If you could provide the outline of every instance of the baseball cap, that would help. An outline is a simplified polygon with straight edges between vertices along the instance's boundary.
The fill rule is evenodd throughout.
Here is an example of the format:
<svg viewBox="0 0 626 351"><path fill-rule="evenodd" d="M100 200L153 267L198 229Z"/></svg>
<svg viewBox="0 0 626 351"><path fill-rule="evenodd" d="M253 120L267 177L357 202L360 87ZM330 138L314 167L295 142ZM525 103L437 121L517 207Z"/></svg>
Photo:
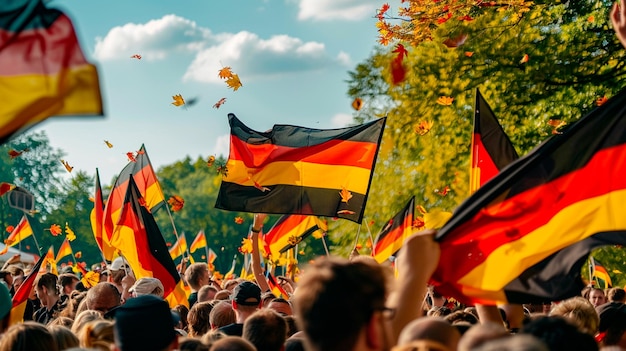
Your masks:
<svg viewBox="0 0 626 351"><path fill-rule="evenodd" d="M600 320L598 328L599 332L603 332L607 331L610 327L619 325L626 326L626 307L623 303L615 302L609 302L596 307Z"/></svg>
<svg viewBox="0 0 626 351"><path fill-rule="evenodd" d="M114 328L115 342L117 347L122 351L160 350L164 349L173 341L176 336L174 320L171 313L168 303L163 299L153 295L144 295L127 300L125 304L116 308L114 317L115 323Z"/></svg>
<svg viewBox="0 0 626 351"><path fill-rule="evenodd" d="M113 260L113 261L108 267L108 269L117 271L118 270L123 269L127 269L130 267L127 261L122 257L117 257L117 258Z"/></svg>
<svg viewBox="0 0 626 351"><path fill-rule="evenodd" d="M238 285L234 288L231 297L237 304L247 306L258 306L261 301L261 291L259 287L255 284L248 281L244 281Z"/></svg>
<svg viewBox="0 0 626 351"><path fill-rule="evenodd" d="M150 294L161 297L162 298L164 293L164 289L163 285L159 279L151 277L144 277L137 280L134 284L129 290L131 293L134 292L136 296L140 296Z"/></svg>

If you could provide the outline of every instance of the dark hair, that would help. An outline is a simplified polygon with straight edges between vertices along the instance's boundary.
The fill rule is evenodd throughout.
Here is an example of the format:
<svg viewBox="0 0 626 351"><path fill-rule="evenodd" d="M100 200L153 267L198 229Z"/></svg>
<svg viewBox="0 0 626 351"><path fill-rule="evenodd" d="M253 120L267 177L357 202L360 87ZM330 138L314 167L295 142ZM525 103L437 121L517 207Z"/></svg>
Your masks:
<svg viewBox="0 0 626 351"><path fill-rule="evenodd" d="M598 350L598 345L593 337L589 334L581 332L577 327L570 323L564 318L556 316L546 316L535 319L524 325L520 332L522 334L529 334L534 336L543 341L551 351L558 351L581 350L591 351Z"/></svg>

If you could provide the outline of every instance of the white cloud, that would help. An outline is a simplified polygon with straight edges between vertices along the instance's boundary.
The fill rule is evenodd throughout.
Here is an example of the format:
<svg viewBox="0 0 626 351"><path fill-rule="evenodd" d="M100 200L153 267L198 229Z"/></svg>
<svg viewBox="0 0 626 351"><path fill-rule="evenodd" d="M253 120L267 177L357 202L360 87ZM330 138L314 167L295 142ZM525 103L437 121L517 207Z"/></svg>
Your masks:
<svg viewBox="0 0 626 351"><path fill-rule="evenodd" d="M128 59L129 56L137 53L147 60L164 59L168 53L179 52L194 52L201 49L213 40L210 29L198 27L196 22L171 14L158 19L152 20L144 24L130 23L112 28L104 38L98 37L96 41L94 56L99 60Z"/></svg>
<svg viewBox="0 0 626 351"><path fill-rule="evenodd" d="M335 114L332 118L331 123L334 128L341 128L349 126L353 121L353 117L351 114L339 113Z"/></svg>
<svg viewBox="0 0 626 351"><path fill-rule="evenodd" d="M268 39L263 39L252 33L244 31L238 33L224 36L218 45L208 47L198 53L184 75L184 80L193 80L201 82L221 82L216 72L224 66L232 67L233 72L247 79L262 76L272 76L290 72L319 70L335 65L343 65L342 57L334 58L328 54L323 43L313 42L304 42L300 39L284 35L273 36Z"/></svg>
<svg viewBox="0 0 626 351"><path fill-rule="evenodd" d="M213 149L213 155L217 155L215 157L224 156L224 158L228 158L229 157L230 147L230 134L226 134L224 135L218 136L215 142L215 145Z"/></svg>
<svg viewBox="0 0 626 351"><path fill-rule="evenodd" d="M376 9L382 6L382 2L378 0L300 0L299 5L298 20L315 20L319 21L338 20L357 21L370 17L374 17L376 13Z"/></svg>

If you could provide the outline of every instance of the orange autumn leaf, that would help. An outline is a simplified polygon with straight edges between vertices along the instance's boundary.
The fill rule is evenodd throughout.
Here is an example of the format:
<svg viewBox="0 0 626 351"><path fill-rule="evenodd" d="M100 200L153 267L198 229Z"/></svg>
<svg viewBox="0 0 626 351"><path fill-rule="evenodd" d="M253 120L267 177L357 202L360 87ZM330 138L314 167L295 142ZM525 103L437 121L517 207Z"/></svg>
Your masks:
<svg viewBox="0 0 626 351"><path fill-rule="evenodd" d="M529 56L528 54L524 54L522 58L519 62L521 64L527 63L529 60Z"/></svg>
<svg viewBox="0 0 626 351"><path fill-rule="evenodd" d="M15 185L10 183L4 182L0 182L0 196L1 196L8 192L12 190L17 186Z"/></svg>
<svg viewBox="0 0 626 351"><path fill-rule="evenodd" d="M213 108L219 109L220 106L221 108L221 104L222 105L226 102L226 98L224 98L226 97L222 98L217 102L213 105Z"/></svg>
<svg viewBox="0 0 626 351"><path fill-rule="evenodd" d="M53 224L50 226L51 227L45 230L49 230L53 236L57 236L61 234L62 233L62 229L61 229L60 225L56 224Z"/></svg>
<svg viewBox="0 0 626 351"><path fill-rule="evenodd" d="M473 52L467 51L463 54L467 57L471 57L473 56Z"/></svg>
<svg viewBox="0 0 626 351"><path fill-rule="evenodd" d="M74 232L69 226L67 222L66 221L65 228L66 238L70 241L72 241L76 239L76 236Z"/></svg>
<svg viewBox="0 0 626 351"><path fill-rule="evenodd" d="M446 196L450 190L449 186L446 186L442 189L437 189L434 191L438 194L442 196Z"/></svg>
<svg viewBox="0 0 626 351"><path fill-rule="evenodd" d="M595 21L595 17L592 15L590 15L587 20L589 23L593 23Z"/></svg>
<svg viewBox="0 0 626 351"><path fill-rule="evenodd" d="M82 256L82 251L79 251L74 254L74 255L76 259L80 259Z"/></svg>
<svg viewBox="0 0 626 351"><path fill-rule="evenodd" d="M181 94L178 94L173 96L172 97L174 101L174 102L170 103L173 104L175 106L181 106L185 104L185 101Z"/></svg>
<svg viewBox="0 0 626 351"><path fill-rule="evenodd" d="M236 224L243 224L244 220L242 217L238 216L234 218L234 220Z"/></svg>
<svg viewBox="0 0 626 351"><path fill-rule="evenodd" d="M460 46L464 44L468 36L467 34L461 34L456 37L452 38L447 38L443 43L446 47L451 48L455 48Z"/></svg>
<svg viewBox="0 0 626 351"><path fill-rule="evenodd" d="M387 3L386 3L382 5L377 14L377 19L378 17L379 21L382 21L384 18L385 13L390 9L390 5Z"/></svg>
<svg viewBox="0 0 626 351"><path fill-rule="evenodd" d="M396 56L394 60L401 62L402 62L404 58L408 56L408 52L404 46L405 45L399 44L397 44L395 49L391 52L396 53Z"/></svg>
<svg viewBox="0 0 626 351"><path fill-rule="evenodd" d="M419 205L417 207L418 213L419 211L422 215L423 214L427 213L426 209L423 206Z"/></svg>
<svg viewBox="0 0 626 351"><path fill-rule="evenodd" d="M413 227L418 228L422 228L425 226L425 222L423 217L418 217L416 218L415 218L412 224Z"/></svg>
<svg viewBox="0 0 626 351"><path fill-rule="evenodd" d="M61 160L61 162L64 166L66 170L70 173L71 173L74 167L69 165L69 163L67 161Z"/></svg>
<svg viewBox="0 0 626 351"><path fill-rule="evenodd" d="M237 91L241 86L242 88L242 84L238 75L236 74L234 74L226 80L226 83L229 88L233 89L233 91Z"/></svg>
<svg viewBox="0 0 626 351"><path fill-rule="evenodd" d="M183 208L184 204L184 199L181 197L177 195L173 195L168 199L168 203L171 207L171 210L174 212L180 211Z"/></svg>
<svg viewBox="0 0 626 351"><path fill-rule="evenodd" d="M446 106L450 106L454 100L454 98L452 97L444 96L440 96L437 100L436 102L441 105Z"/></svg>
<svg viewBox="0 0 626 351"><path fill-rule="evenodd" d="M363 100L362 99L357 97L357 98L354 99L352 103L352 108L358 111L360 110L363 104Z"/></svg>
<svg viewBox="0 0 626 351"><path fill-rule="evenodd" d="M608 98L606 96L602 96L604 97L601 97L596 100L596 104L597 106L601 106L602 105L608 101Z"/></svg>
<svg viewBox="0 0 626 351"><path fill-rule="evenodd" d="M437 24L442 24L446 22L451 18L452 18L452 13L448 12L447 14L437 19Z"/></svg>
<svg viewBox="0 0 626 351"><path fill-rule="evenodd" d="M341 202L343 202L348 203L348 202L353 196L351 192L344 187L342 187L342 189L339 193L341 197Z"/></svg>
<svg viewBox="0 0 626 351"><path fill-rule="evenodd" d="M207 165L208 167L212 167L214 164L215 160L215 156L211 155L211 157L210 155L207 161Z"/></svg>
<svg viewBox="0 0 626 351"><path fill-rule="evenodd" d="M563 121L558 119L551 119L549 120L548 121L548 125L552 127L552 134L560 134L562 133L558 131L558 129L566 125L566 122Z"/></svg>
<svg viewBox="0 0 626 351"><path fill-rule="evenodd" d="M108 148L113 148L113 144L108 141L109 140L104 140L104 142Z"/></svg>
<svg viewBox="0 0 626 351"><path fill-rule="evenodd" d="M218 77L221 79L225 79L229 78L233 76L233 74L230 67L226 66L228 67L222 67L224 68L220 69L218 73Z"/></svg>
<svg viewBox="0 0 626 351"><path fill-rule="evenodd" d="M13 225L8 225L10 226L7 226L5 230L7 231L5 232L12 233L15 228Z"/></svg>
<svg viewBox="0 0 626 351"><path fill-rule="evenodd" d="M128 159L129 162L136 162L136 159L133 152L127 152L126 155Z"/></svg>
<svg viewBox="0 0 626 351"><path fill-rule="evenodd" d="M138 60L141 60L142 56L138 54L133 54L135 55L130 56L130 58L134 58Z"/></svg>
<svg viewBox="0 0 626 351"><path fill-rule="evenodd" d="M253 248L252 244L252 240L249 238L245 238L242 240L242 244L238 249L238 251L245 254L248 253L252 253Z"/></svg>
<svg viewBox="0 0 626 351"><path fill-rule="evenodd" d="M420 135L422 136L426 134L430 131L434 124L434 122L430 121L422 121L416 126L415 127L415 132Z"/></svg>
<svg viewBox="0 0 626 351"><path fill-rule="evenodd" d="M14 149L12 149L8 151L8 155L10 156L10 159L13 159L21 155L25 152L29 151L29 149L27 148L20 151L18 151Z"/></svg>

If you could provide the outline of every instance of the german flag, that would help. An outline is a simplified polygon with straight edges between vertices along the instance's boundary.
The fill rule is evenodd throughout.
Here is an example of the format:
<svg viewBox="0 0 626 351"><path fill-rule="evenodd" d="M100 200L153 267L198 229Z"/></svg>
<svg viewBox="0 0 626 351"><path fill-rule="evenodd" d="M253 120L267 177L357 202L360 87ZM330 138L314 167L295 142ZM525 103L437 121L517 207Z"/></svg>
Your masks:
<svg viewBox="0 0 626 351"><path fill-rule="evenodd" d="M23 282L15 293L12 299L12 304L11 315L9 325L17 324L23 321L24 314L28 299L31 294L36 279L39 273L43 263L46 258L43 255L31 269L29 275L25 278Z"/></svg>
<svg viewBox="0 0 626 351"><path fill-rule="evenodd" d="M579 294L584 285L580 273L592 249L608 245L626 245L626 217L622 214L626 199L626 89L607 102L573 124L562 134L553 136L530 153L508 166L459 206L453 216L437 234L442 253L439 266L432 277L432 283L442 294L454 297L464 303L523 303L562 300Z"/></svg>
<svg viewBox="0 0 626 351"><path fill-rule="evenodd" d="M390 256L395 255L402 246L405 240L412 232L412 226L414 217L415 199L412 196L406 206L391 219L389 221L377 236L375 240L373 252L375 258L377 262L381 263L389 259Z"/></svg>
<svg viewBox="0 0 626 351"><path fill-rule="evenodd" d="M95 66L87 62L80 47L72 24L69 18L59 10L46 8L43 0L25 0L8 4L4 3L0 10L0 93L4 101L0 106L0 143L4 143L13 135L25 127L29 127L51 116L60 115L102 115L103 111L97 71Z"/></svg>
<svg viewBox="0 0 626 351"><path fill-rule="evenodd" d="M65 238L58 251L55 260L55 262L60 262L61 259L67 256L73 255L73 253L69 240Z"/></svg>
<svg viewBox="0 0 626 351"><path fill-rule="evenodd" d="M145 202L148 210L152 212L156 211L165 203L165 199L157 179L144 145L142 145L135 158L135 161L130 161L124 169L120 172L110 193L104 209L103 220L103 239L104 245L111 241L126 195L129 184L129 180L133 178L142 198ZM111 261L114 259L113 252L103 252L105 259Z"/></svg>
<svg viewBox="0 0 626 351"><path fill-rule="evenodd" d="M206 239L205 235L204 230L200 230L190 246L190 252L193 253L198 249L201 248L205 248L207 245Z"/></svg>
<svg viewBox="0 0 626 351"><path fill-rule="evenodd" d="M112 257L114 254L114 249L110 247L109 240L105 241L103 239L103 226L104 204L98 168L96 168L95 188L94 197L94 207L90 215L90 220L95 240L104 257Z"/></svg>
<svg viewBox="0 0 626 351"><path fill-rule="evenodd" d="M474 192L481 186L496 175L500 170L515 160L519 158L511 142L499 123L490 107L483 97L478 89L476 89L474 123L471 146L470 194Z"/></svg>
<svg viewBox="0 0 626 351"><path fill-rule="evenodd" d="M596 284L595 286L602 289L607 289L612 287L611 279L609 274L605 267L601 264L591 255L589 258L589 266L590 272L592 279Z"/></svg>
<svg viewBox="0 0 626 351"><path fill-rule="evenodd" d="M113 236L112 246L121 252L122 256L128 261L137 279L144 277L154 277L160 280L164 287L164 296L168 296L175 288L180 279L174 263L167 249L164 239L154 218L145 206L138 188L133 177L129 177L126 196L122 205L120 217Z"/></svg>
<svg viewBox="0 0 626 351"><path fill-rule="evenodd" d="M277 283L275 278L271 273L270 271L267 271L266 277L267 276L268 285L270 288L273 294L278 298L282 298L288 300L289 300L290 297L286 291Z"/></svg>
<svg viewBox="0 0 626 351"><path fill-rule="evenodd" d="M276 125L268 132L259 132L248 128L233 114L228 114L231 131L230 154L226 166L227 173L222 181L215 207L221 209L233 211L278 214L297 214L344 218L356 222L361 222L380 142L386 119L382 118L359 126L328 130L314 129L288 125Z"/></svg>
<svg viewBox="0 0 626 351"><path fill-rule="evenodd" d="M0 253L1 254L7 254L9 246L14 246L25 239L29 237L34 235L33 231L28 220L25 214L21 219L17 226L12 230L8 237L5 241L5 245L4 249Z"/></svg>
<svg viewBox="0 0 626 351"><path fill-rule="evenodd" d="M281 254L294 247L307 237L317 232L323 233L327 231L327 225L316 216L294 215L283 215L278 220L264 236L263 240L265 244L265 251L274 259L278 259Z"/></svg>
<svg viewBox="0 0 626 351"><path fill-rule="evenodd" d="M182 256L187 250L187 244L186 240L185 235L183 232L179 237L177 241L170 247L169 252L172 259L176 259L178 257Z"/></svg>

